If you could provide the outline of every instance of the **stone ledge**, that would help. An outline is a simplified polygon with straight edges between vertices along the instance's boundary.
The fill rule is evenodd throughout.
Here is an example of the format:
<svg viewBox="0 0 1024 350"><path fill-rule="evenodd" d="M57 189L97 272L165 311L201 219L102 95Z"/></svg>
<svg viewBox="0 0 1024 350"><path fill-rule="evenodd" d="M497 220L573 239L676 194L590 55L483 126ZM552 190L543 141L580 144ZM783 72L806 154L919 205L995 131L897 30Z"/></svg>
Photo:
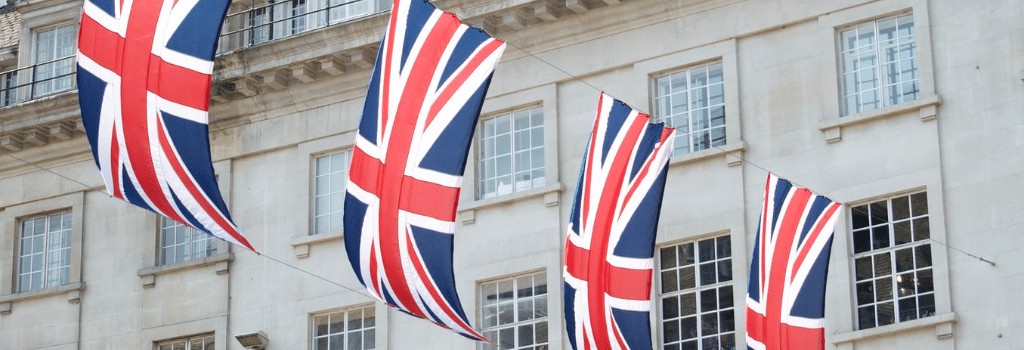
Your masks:
<svg viewBox="0 0 1024 350"><path fill-rule="evenodd" d="M76 304L80 301L81 291L85 291L85 282L75 282L53 287L30 291L11 294L0 296L0 315L6 315L12 313L12 304L23 301L48 297L61 294L67 294L69 303Z"/></svg>
<svg viewBox="0 0 1024 350"><path fill-rule="evenodd" d="M497 196L485 199L477 200L466 203L458 208L458 212L461 218L462 224L470 224L475 222L475 210L488 208L530 198L540 197L544 197L545 202L545 206L552 207L558 205L558 196L550 196L551 193L557 193L562 191L562 185L558 183L548 185L506 195Z"/></svg>
<svg viewBox="0 0 1024 350"><path fill-rule="evenodd" d="M951 312L924 318L863 330L834 334L832 334L830 342L835 345L891 335L911 330L929 327L935 327L937 339L946 339L952 337L951 328L947 326L957 322L958 318L955 313Z"/></svg>
<svg viewBox="0 0 1024 350"><path fill-rule="evenodd" d="M234 260L233 253L222 253L207 257L169 264L145 268L137 270L137 275L141 278L144 288L150 288L155 286L155 278L156 276L199 267L215 265L217 274L225 274L229 272L228 263Z"/></svg>
<svg viewBox="0 0 1024 350"><path fill-rule="evenodd" d="M693 163L720 156L726 157L727 165L734 166L742 164L742 155L734 156L730 154L741 153L747 148L743 140L723 146L679 155L675 155L670 158L669 163L670 167Z"/></svg>
<svg viewBox="0 0 1024 350"><path fill-rule="evenodd" d="M294 249L297 258L301 259L309 257L309 249L311 245L343 239L344 236L341 230L333 231L294 238L288 242Z"/></svg>
<svg viewBox="0 0 1024 350"><path fill-rule="evenodd" d="M916 100L856 114L839 117L822 119L819 123L819 129L824 133L827 144L841 141L841 128L852 125L870 122L887 118L917 110L921 121L930 121L936 118L937 110L937 106L941 104L941 99L938 95L934 94L928 96L924 96Z"/></svg>

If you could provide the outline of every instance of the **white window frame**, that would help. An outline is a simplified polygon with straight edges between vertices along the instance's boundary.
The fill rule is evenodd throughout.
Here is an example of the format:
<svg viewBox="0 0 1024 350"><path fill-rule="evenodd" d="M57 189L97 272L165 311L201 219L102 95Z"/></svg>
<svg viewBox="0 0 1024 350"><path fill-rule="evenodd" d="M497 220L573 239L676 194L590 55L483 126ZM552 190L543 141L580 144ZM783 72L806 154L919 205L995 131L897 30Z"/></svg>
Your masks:
<svg viewBox="0 0 1024 350"><path fill-rule="evenodd" d="M725 106L724 73L722 61L712 61L691 66L670 72L662 73L652 77L653 109L653 117L659 122L663 122L668 126L676 128L673 154L685 154L725 146L728 131L726 127L726 116L729 112ZM680 91L674 90L677 85L683 85Z"/></svg>
<svg viewBox="0 0 1024 350"><path fill-rule="evenodd" d="M157 342L154 346L154 350L170 350L174 349L189 350L211 350L215 349L215 337L214 333L209 333L207 334L197 335L181 338ZM185 348L174 348L178 345L183 345Z"/></svg>
<svg viewBox="0 0 1024 350"><path fill-rule="evenodd" d="M737 57L737 39L729 39L698 47L685 50L634 63L633 69L635 80L632 85L638 87L647 86L646 95L639 105L647 105L651 114L655 116L656 78L689 68L716 62L720 62L722 66L725 119L725 140L724 145L686 153L675 152L670 160L670 167L693 163L713 158L723 158L727 166L737 166L743 163L739 160L746 148L742 137L741 118Z"/></svg>
<svg viewBox="0 0 1024 350"><path fill-rule="evenodd" d="M194 260L212 256L217 254L219 240L213 236L201 231L170 219L160 216L160 233L159 237L160 247L158 254L158 265L164 265ZM168 255L170 251L178 252L179 250L183 250L184 254L179 257L177 253L172 256ZM167 238L175 238L173 242L169 242ZM184 238L180 241L176 238Z"/></svg>
<svg viewBox="0 0 1024 350"><path fill-rule="evenodd" d="M915 100L921 97L918 78L917 37L914 28L914 14L910 11L841 28L836 32L839 37L840 74L841 115L846 116ZM891 23L892 38L882 43L883 28L888 28ZM886 73L886 66L897 69ZM888 80L895 77L895 82Z"/></svg>
<svg viewBox="0 0 1024 350"><path fill-rule="evenodd" d="M853 286L856 328L862 330L936 316L935 261L930 238L930 219L927 201L927 192L919 191L889 197L860 204L849 207L851 239L850 255L853 262L852 281ZM907 206L910 211L907 217L896 218L894 214L894 202L907 199ZM870 221L863 227L853 226L860 207L870 211ZM899 254L910 249L910 268L899 272L900 261ZM897 242L896 226L906 226L909 241L902 243ZM892 320L883 324L879 307L886 305L891 307ZM876 224L874 217L877 215L875 207L880 203L885 205L885 221ZM901 314L901 309L909 300L913 302L915 312L912 318ZM917 286L924 286L920 281L929 278L930 290L922 292L908 290L916 288L910 282L915 280ZM862 304L860 298L862 289L873 294L870 301ZM866 250L858 251L858 238L866 238L869 245ZM865 326L864 312L870 308L872 317L870 326ZM923 310L921 306L922 299L931 299L931 310ZM921 253L926 253L928 258L928 266L920 266ZM886 240L886 247L874 247L879 238ZM879 300L879 290L888 289L888 296L883 296L884 300ZM886 269L885 274L877 275L880 265ZM921 198L924 205L923 214L920 208ZM927 236L922 238L922 228L927 232Z"/></svg>
<svg viewBox="0 0 1024 350"><path fill-rule="evenodd" d="M480 120L477 141L477 198L484 199L526 191L535 188L543 187L546 183L544 116L543 106L530 106L500 113ZM499 174L498 170L507 164L509 172ZM516 178L522 175L530 176L528 180L520 181ZM500 181L506 177L510 182L504 186ZM507 147L507 153L498 153L503 147ZM487 183L493 181L493 186L489 187ZM503 126L507 126L508 130L502 131ZM538 154L541 161L537 161Z"/></svg>
<svg viewBox="0 0 1024 350"><path fill-rule="evenodd" d="M70 279L71 231L73 215L71 211L66 210L25 218L19 221L18 252L16 263L16 292L21 293L56 287L69 283ZM37 232L26 237L26 228ZM37 279L33 275L39 275L39 285L31 282ZM41 252L35 249L36 244L41 244ZM36 229L39 224L43 225L41 230ZM29 264L29 270L25 270L25 264ZM28 277L28 285L25 284L25 277ZM32 252L25 251L30 248ZM37 262L39 267L35 269Z"/></svg>
<svg viewBox="0 0 1024 350"><path fill-rule="evenodd" d="M657 250L657 281L655 285L658 289L654 291L657 308L657 336L659 349L680 349L682 344L692 342L700 349L717 349L722 339L731 339L733 346L738 346L743 344L741 339L737 339L739 314L743 310L742 305L737 305L734 285L737 278L735 266L732 238L730 234L724 233L661 245ZM697 326L707 315L714 315L717 331L713 334L703 334L702 328ZM711 266L716 281L702 286L701 268ZM700 255L700 246L706 242L711 244L715 255L710 259L703 259ZM692 338L683 338L682 324L692 320L696 332ZM693 295L693 314L685 314L681 301L688 295ZM720 266L724 261L728 263L730 273L729 280L719 280ZM693 287L684 286L681 279L689 267L693 275ZM706 294L715 294L714 307L708 310L703 310ZM679 255L684 253L693 255L693 261L682 266L678 262ZM723 321L729 312L733 313L731 329L723 330ZM666 320L667 306L679 308L674 312L669 312L670 319ZM669 331L679 332L678 337L665 338ZM666 277L676 277L675 283L666 284ZM722 247L726 247L729 256L720 256ZM677 322L680 328L671 328L667 326L671 322ZM704 344L712 338L716 345ZM684 246L690 246L689 252L685 252ZM732 305L721 307L726 302ZM672 305L671 300L677 301ZM666 267L670 262L672 266Z"/></svg>
<svg viewBox="0 0 1024 350"><path fill-rule="evenodd" d="M495 344L480 343L479 350L495 350L499 349L498 345L507 350L532 349L542 346L547 349L553 342L552 332L548 321L550 310L547 300L550 289L548 285L546 271L535 271L478 283L477 289L479 297L480 331ZM501 312L503 306L507 306L506 310L512 313L512 322L498 325ZM523 335L519 332L529 326L533 336L529 344L519 344ZM531 285L529 295L520 296L521 286L528 280ZM544 339L539 339L536 332L542 327L548 331ZM524 310L524 306L534 315L529 319L519 313ZM538 281L544 283L543 295L538 293ZM512 295L505 301L501 296L503 289ZM512 344L500 343L507 337L511 337ZM545 310L541 316L537 316L541 307ZM495 298L499 299L491 302Z"/></svg>
<svg viewBox="0 0 1024 350"><path fill-rule="evenodd" d="M314 156L311 174L312 178L311 211L310 235L341 231L343 230L343 210L347 184L349 177L349 169L352 157L352 148ZM321 166L329 167L321 174ZM321 187L325 187L325 192L321 192Z"/></svg>
<svg viewBox="0 0 1024 350"><path fill-rule="evenodd" d="M873 2L837 11L818 17L818 29L821 42L829 46L821 56L822 100L824 115L819 117L819 128L826 142L833 143L842 141L842 130L848 126L899 116L916 116L923 122L934 120L937 115L937 106L941 104L941 100L935 88L933 59L931 42L928 0L905 0L903 1L883 1ZM912 13L916 40L917 80L919 92L917 98L897 104L852 114L843 114L842 77L840 36L843 30L876 20Z"/></svg>
<svg viewBox="0 0 1024 350"><path fill-rule="evenodd" d="M32 85L32 96L41 96L69 90L75 87L74 76L74 57L76 49L76 25L72 23L64 23L56 25L32 30L32 44L31 59L33 64L42 63L34 68L31 75ZM53 32L52 44L47 51L53 56L45 59L39 57L43 44L40 40L40 35ZM59 46L61 39L58 34L65 35L64 39L68 40L68 46ZM69 52L65 55L58 56L60 50L65 49ZM63 34L59 31L68 31Z"/></svg>
<svg viewBox="0 0 1024 350"><path fill-rule="evenodd" d="M320 350L337 349L330 344L339 340L342 344L340 350L363 350L378 349L376 333L381 320L377 317L375 305L371 304L311 315L310 320L311 324L310 345L312 350ZM351 347L351 336L356 333L360 335L358 347ZM359 329L350 329L353 320L349 317L358 314ZM318 334L320 320L326 320L326 333ZM341 317L341 329L336 331L333 327L335 317ZM366 322L367 316L373 317L373 325L366 326ZM367 347L367 339L371 339L373 347ZM322 343L325 347L319 347Z"/></svg>

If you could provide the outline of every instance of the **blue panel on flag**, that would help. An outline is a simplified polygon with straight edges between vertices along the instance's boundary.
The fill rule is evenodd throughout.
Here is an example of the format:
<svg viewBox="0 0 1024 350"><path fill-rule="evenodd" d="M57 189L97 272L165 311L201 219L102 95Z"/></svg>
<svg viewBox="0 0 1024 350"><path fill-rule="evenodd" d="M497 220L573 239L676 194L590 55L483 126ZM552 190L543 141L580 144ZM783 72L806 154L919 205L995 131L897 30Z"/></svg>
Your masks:
<svg viewBox="0 0 1024 350"><path fill-rule="evenodd" d="M652 350L652 344L650 334L650 316L649 312L641 312L616 309L612 309L612 316L617 324L629 325L628 329L623 329L621 333L627 345L630 350Z"/></svg>
<svg viewBox="0 0 1024 350"><path fill-rule="evenodd" d="M490 38L487 34L475 28L469 28L461 38L453 51L449 60L447 63L436 88L440 88L440 84L446 82L449 78L470 56L480 45ZM484 84L485 87L490 84Z"/></svg>
<svg viewBox="0 0 1024 350"><path fill-rule="evenodd" d="M433 147L429 149L419 165L424 168L455 176L463 176L465 169L466 157L474 131L476 127L482 104L490 79L489 77L486 82L471 97L469 103L465 104L442 133Z"/></svg>
<svg viewBox="0 0 1024 350"><path fill-rule="evenodd" d="M621 243L615 247L614 255L640 259L653 257L654 241L662 205L662 195L667 174L660 174L648 193L644 197L633 217L628 219L627 224L622 234ZM667 173L667 167L661 171Z"/></svg>
<svg viewBox="0 0 1024 350"><path fill-rule="evenodd" d="M225 1L198 1L194 9L185 18L180 26L171 36L167 44L168 48L184 54L199 58L213 57L216 49L222 24L230 3Z"/></svg>
<svg viewBox="0 0 1024 350"><path fill-rule="evenodd" d="M188 157L183 157L182 161L198 185L217 208L225 213L224 215L230 220L230 216L219 190L211 160L207 125L178 117L166 112L162 112L164 122L173 144L177 145L177 154L192 155Z"/></svg>
<svg viewBox="0 0 1024 350"><path fill-rule="evenodd" d="M98 154L97 154L99 119L86 116L99 116L102 106L102 102L107 85L105 81L101 80L90 72L79 68L77 76L77 81L79 92L80 109L83 117L83 125L90 143L94 161L98 167L100 167Z"/></svg>

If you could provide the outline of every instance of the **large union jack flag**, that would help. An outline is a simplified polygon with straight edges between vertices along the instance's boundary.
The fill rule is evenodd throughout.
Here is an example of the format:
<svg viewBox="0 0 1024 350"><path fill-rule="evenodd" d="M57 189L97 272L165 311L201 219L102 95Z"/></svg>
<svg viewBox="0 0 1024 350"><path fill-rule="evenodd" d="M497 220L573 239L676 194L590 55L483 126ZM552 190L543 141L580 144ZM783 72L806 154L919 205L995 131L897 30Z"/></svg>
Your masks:
<svg viewBox="0 0 1024 350"><path fill-rule="evenodd" d="M649 117L602 93L594 126L581 169L571 214L565 246L564 281L564 311L570 343L574 349L629 350L652 349L649 312L654 243L667 173L667 163L671 155L674 129L658 124L650 124Z"/></svg>
<svg viewBox="0 0 1024 350"><path fill-rule="evenodd" d="M788 181L769 173L766 185L762 212L755 241L748 285L746 319L747 343L748 349L763 350L804 349L824 349L824 317L825 285L834 227L842 205L815 194L804 188L795 186Z"/></svg>
<svg viewBox="0 0 1024 350"><path fill-rule="evenodd" d="M213 58L221 25L229 4L227 0L85 0L79 37L78 72L79 99L83 121L95 160L110 194L138 206L191 226L248 249L253 249L232 221L219 191L211 162L207 120Z"/></svg>
<svg viewBox="0 0 1024 350"><path fill-rule="evenodd" d="M455 287L452 261L454 222L459 193L470 143L491 76L505 46L504 42L492 38L482 31L462 24L453 14L443 12L422 0L395 0L390 21L383 38L372 75L354 148L344 212L345 243L349 259L359 280L373 296L393 307L433 322L474 340L485 340L481 334L472 328L461 306Z"/></svg>

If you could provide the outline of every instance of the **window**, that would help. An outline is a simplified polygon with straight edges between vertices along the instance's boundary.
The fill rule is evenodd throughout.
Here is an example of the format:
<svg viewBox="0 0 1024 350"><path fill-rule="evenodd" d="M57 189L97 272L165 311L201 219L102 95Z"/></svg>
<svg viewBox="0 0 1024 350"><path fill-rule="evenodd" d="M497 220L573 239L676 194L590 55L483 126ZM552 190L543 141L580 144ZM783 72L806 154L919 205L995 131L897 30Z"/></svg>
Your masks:
<svg viewBox="0 0 1024 350"><path fill-rule="evenodd" d="M271 32L271 27L267 24L268 19L267 12L268 7L261 7L259 8L255 8L249 11L249 18L251 29L248 34L249 45L254 45L263 43L267 41L272 37Z"/></svg>
<svg viewBox="0 0 1024 350"><path fill-rule="evenodd" d="M39 65L34 68L33 79L34 85L34 96L71 89L73 81L73 55L75 50L74 39L74 24L70 24L34 32L35 33L34 62Z"/></svg>
<svg viewBox="0 0 1024 350"><path fill-rule="evenodd" d="M336 23L362 15L371 13L373 11L374 3L370 0L330 0L330 9L328 13L329 19L329 23Z"/></svg>
<svg viewBox="0 0 1024 350"><path fill-rule="evenodd" d="M918 58L913 15L906 15L881 19L839 32L840 42L842 115L849 115L914 100L920 96L920 87L918 73Z"/></svg>
<svg viewBox="0 0 1024 350"><path fill-rule="evenodd" d="M343 230L343 210L345 194L351 155L351 149L331 154L316 157L314 179L314 213L312 234Z"/></svg>
<svg viewBox="0 0 1024 350"><path fill-rule="evenodd" d="M161 217L161 224L160 247L159 265L168 264L202 258L211 256L216 254L218 240L213 236L164 217Z"/></svg>
<svg viewBox="0 0 1024 350"><path fill-rule="evenodd" d="M313 339L314 346L312 350L368 350L375 349L375 310L373 305L367 307L314 316L313 320L314 324Z"/></svg>
<svg viewBox="0 0 1024 350"><path fill-rule="evenodd" d="M659 250L661 292L659 297L661 305L662 339L662 349L667 350L696 349L735 349L735 317L732 278L731 243L730 236L726 235L693 242L689 242L663 248Z"/></svg>
<svg viewBox="0 0 1024 350"><path fill-rule="evenodd" d="M541 272L480 284L480 294L483 335L503 349L520 350L548 350L547 297L546 272ZM483 350L496 350L500 347L490 344L482 344Z"/></svg>
<svg viewBox="0 0 1024 350"><path fill-rule="evenodd" d="M207 334L186 338L161 342L157 344L156 349L159 350L215 350L214 346L215 342L213 334Z"/></svg>
<svg viewBox="0 0 1024 350"><path fill-rule="evenodd" d="M482 121L479 149L479 169L478 198L488 198L543 186L545 182L544 163L544 119L542 106L505 113Z"/></svg>
<svg viewBox="0 0 1024 350"><path fill-rule="evenodd" d="M306 19L307 7L306 0L286 0L281 2L277 2L271 1L271 11L274 22L273 29L272 38L278 38L301 33L306 31Z"/></svg>
<svg viewBox="0 0 1024 350"><path fill-rule="evenodd" d="M722 62L694 67L655 78L654 83L654 117L659 121L676 128L676 139L674 143L674 154L683 154L725 145L726 141L726 126L723 69Z"/></svg>
<svg viewBox="0 0 1024 350"><path fill-rule="evenodd" d="M927 197L925 192L901 196L853 207L851 211L854 255L858 329L866 329L935 315L935 297L933 281L932 254L929 242L930 236Z"/></svg>
<svg viewBox="0 0 1024 350"><path fill-rule="evenodd" d="M63 212L24 220L21 224L21 238L19 244L20 251L18 265L18 292L23 292L58 286L69 282L72 212Z"/></svg>

